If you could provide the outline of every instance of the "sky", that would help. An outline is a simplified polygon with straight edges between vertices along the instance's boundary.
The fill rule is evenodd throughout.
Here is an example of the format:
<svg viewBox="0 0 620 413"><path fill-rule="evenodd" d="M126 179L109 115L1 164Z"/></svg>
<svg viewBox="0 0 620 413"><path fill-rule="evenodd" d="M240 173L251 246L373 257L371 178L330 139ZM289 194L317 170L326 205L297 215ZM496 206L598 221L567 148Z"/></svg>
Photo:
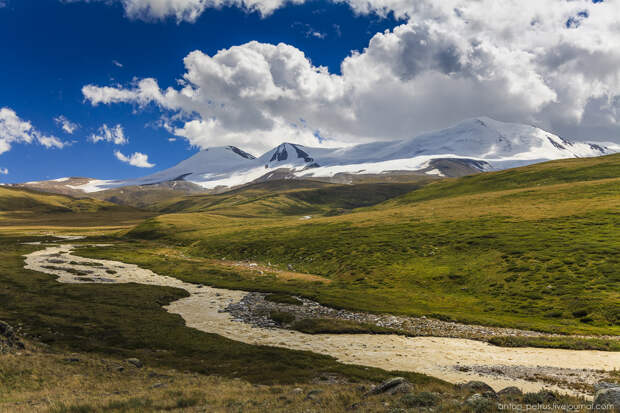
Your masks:
<svg viewBox="0 0 620 413"><path fill-rule="evenodd" d="M617 1L553 0L317 0L0 0L0 182L12 183L75 176L115 179L143 176L171 166L203 148L232 144L257 155L285 141L311 146L341 146L372 141L410 138L426 131L447 127L469 117L488 116L498 120L532 124L569 139L620 143L620 7Z"/></svg>

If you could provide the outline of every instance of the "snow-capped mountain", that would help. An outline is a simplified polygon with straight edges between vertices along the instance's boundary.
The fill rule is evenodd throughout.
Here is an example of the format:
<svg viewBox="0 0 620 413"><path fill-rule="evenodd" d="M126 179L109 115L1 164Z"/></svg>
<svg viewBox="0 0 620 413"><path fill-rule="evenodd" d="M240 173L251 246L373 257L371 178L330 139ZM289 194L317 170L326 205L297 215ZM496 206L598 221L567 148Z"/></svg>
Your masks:
<svg viewBox="0 0 620 413"><path fill-rule="evenodd" d="M234 187L261 179L278 178L331 178L338 174L382 174L407 171L443 176L444 172L438 165L447 160L464 165L472 171L500 170L550 160L568 158L598 156L614 152L608 148L588 143L572 142L533 126L500 122L484 117L467 120L447 129L427 133L405 140L376 142L341 148L314 148L291 143L284 143L258 157L232 146L205 149L173 167L139 179L122 181L92 181L71 188L90 192L130 185L145 185L182 180L194 183L206 189Z"/></svg>

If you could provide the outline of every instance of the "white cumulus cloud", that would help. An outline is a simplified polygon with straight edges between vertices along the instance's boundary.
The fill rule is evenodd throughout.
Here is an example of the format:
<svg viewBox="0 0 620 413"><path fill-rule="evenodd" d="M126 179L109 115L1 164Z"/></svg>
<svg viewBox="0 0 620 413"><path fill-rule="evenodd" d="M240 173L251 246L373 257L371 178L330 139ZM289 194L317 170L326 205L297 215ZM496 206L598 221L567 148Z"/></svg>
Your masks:
<svg viewBox="0 0 620 413"><path fill-rule="evenodd" d="M0 109L0 154L9 151L14 143L23 143L28 144L36 142L48 148L63 148L67 143L53 136L49 136L42 133L32 126L30 122L21 119L14 110L4 107Z"/></svg>
<svg viewBox="0 0 620 413"><path fill-rule="evenodd" d="M54 119L55 123L63 130L67 133L69 134L73 134L75 130L77 130L79 126L75 123L70 121L68 118L63 115L61 115L55 118Z"/></svg>
<svg viewBox="0 0 620 413"><path fill-rule="evenodd" d="M129 157L117 150L114 154L118 160L136 167L145 168L151 168L156 165L148 162L148 155L139 152L135 152Z"/></svg>
<svg viewBox="0 0 620 413"><path fill-rule="evenodd" d="M90 134L89 140L94 143L97 143L102 141L107 142L111 142L117 145L122 145L128 143L128 139L126 138L124 130L122 125L118 124L112 127L108 127L108 124L104 124L98 129L97 133Z"/></svg>
<svg viewBox="0 0 620 413"><path fill-rule="evenodd" d="M92 105L127 102L140 106L155 104L176 120L163 123L167 130L200 147L234 144L252 150L262 150L284 141L293 141L303 144L317 144L316 134L327 138L328 145L408 138L424 131L448 126L465 118L486 115L500 120L530 123L569 137L598 140L618 140L620 135L620 50L615 45L620 43L620 2L593 3L588 0L501 0L422 0L414 2L407 0L345 0L358 13L393 13L408 20L394 29L375 34L364 51L354 51L342 61L340 74L330 73L327 68L316 65L300 50L292 45L251 42L221 50L212 56L195 50L184 57L185 71L177 87L161 87L155 78L143 78L125 86L85 85L81 91Z"/></svg>
<svg viewBox="0 0 620 413"><path fill-rule="evenodd" d="M157 21L169 18L174 18L178 22L194 22L207 8L238 7L250 12L257 12L264 16L271 14L273 11L288 3L297 4L305 3L305 0L59 0L65 3L85 2L104 1L109 4L116 3L121 3L127 16L132 19L138 19L148 21Z"/></svg>
<svg viewBox="0 0 620 413"><path fill-rule="evenodd" d="M7 168L0 168L0 175L8 175L9 172Z"/></svg>

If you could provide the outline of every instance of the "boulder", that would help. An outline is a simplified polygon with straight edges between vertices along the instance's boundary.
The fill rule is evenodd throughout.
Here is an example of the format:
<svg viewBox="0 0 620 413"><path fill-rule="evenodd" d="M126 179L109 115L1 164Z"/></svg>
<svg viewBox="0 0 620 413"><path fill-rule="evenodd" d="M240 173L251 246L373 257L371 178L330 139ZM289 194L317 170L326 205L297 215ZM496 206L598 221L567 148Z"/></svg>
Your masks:
<svg viewBox="0 0 620 413"><path fill-rule="evenodd" d="M620 384L615 383L605 382L602 381L594 385L595 392L596 391L612 388L615 388L620 387Z"/></svg>
<svg viewBox="0 0 620 413"><path fill-rule="evenodd" d="M369 393L372 394L379 394L384 393L398 386L403 384L408 383L406 379L401 377L395 377L386 380L372 389Z"/></svg>
<svg viewBox="0 0 620 413"><path fill-rule="evenodd" d="M497 395L501 397L510 398L515 398L519 397L523 395L523 393L519 388L514 386L510 386L503 389L498 392Z"/></svg>
<svg viewBox="0 0 620 413"><path fill-rule="evenodd" d="M597 405L612 405L616 410L620 410L620 387L613 387L609 388L606 388L598 391L595 396L594 401L595 409Z"/></svg>
<svg viewBox="0 0 620 413"><path fill-rule="evenodd" d="M485 383L480 381L471 381L460 385L460 388L463 390L474 393L481 393L490 392L495 393L495 392L492 387Z"/></svg>

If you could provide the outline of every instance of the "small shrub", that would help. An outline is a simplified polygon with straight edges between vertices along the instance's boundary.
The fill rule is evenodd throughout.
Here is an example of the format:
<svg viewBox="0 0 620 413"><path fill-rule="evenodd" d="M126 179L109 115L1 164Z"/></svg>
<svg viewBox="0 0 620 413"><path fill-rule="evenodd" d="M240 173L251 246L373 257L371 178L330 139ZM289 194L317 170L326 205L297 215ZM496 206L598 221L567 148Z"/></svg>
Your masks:
<svg viewBox="0 0 620 413"><path fill-rule="evenodd" d="M294 321L295 320L295 316L293 314L285 312L279 311L271 311L270 314L270 318L274 321L281 325L288 324Z"/></svg>
<svg viewBox="0 0 620 413"><path fill-rule="evenodd" d="M297 305L301 305L302 301L297 298L287 294L277 293L273 293L265 296L265 300L267 301L284 304Z"/></svg>
<svg viewBox="0 0 620 413"><path fill-rule="evenodd" d="M433 393L427 392L422 392L417 394L408 394L402 397L401 402L407 407L431 407L436 405L439 401L439 397Z"/></svg>
<svg viewBox="0 0 620 413"><path fill-rule="evenodd" d="M176 400L176 407L179 408L186 408L195 406L199 404L201 400L197 397L182 397Z"/></svg>
<svg viewBox="0 0 620 413"><path fill-rule="evenodd" d="M572 312L572 315L576 318L581 318L587 316L589 312L587 310L581 309L582 310L577 310Z"/></svg>

